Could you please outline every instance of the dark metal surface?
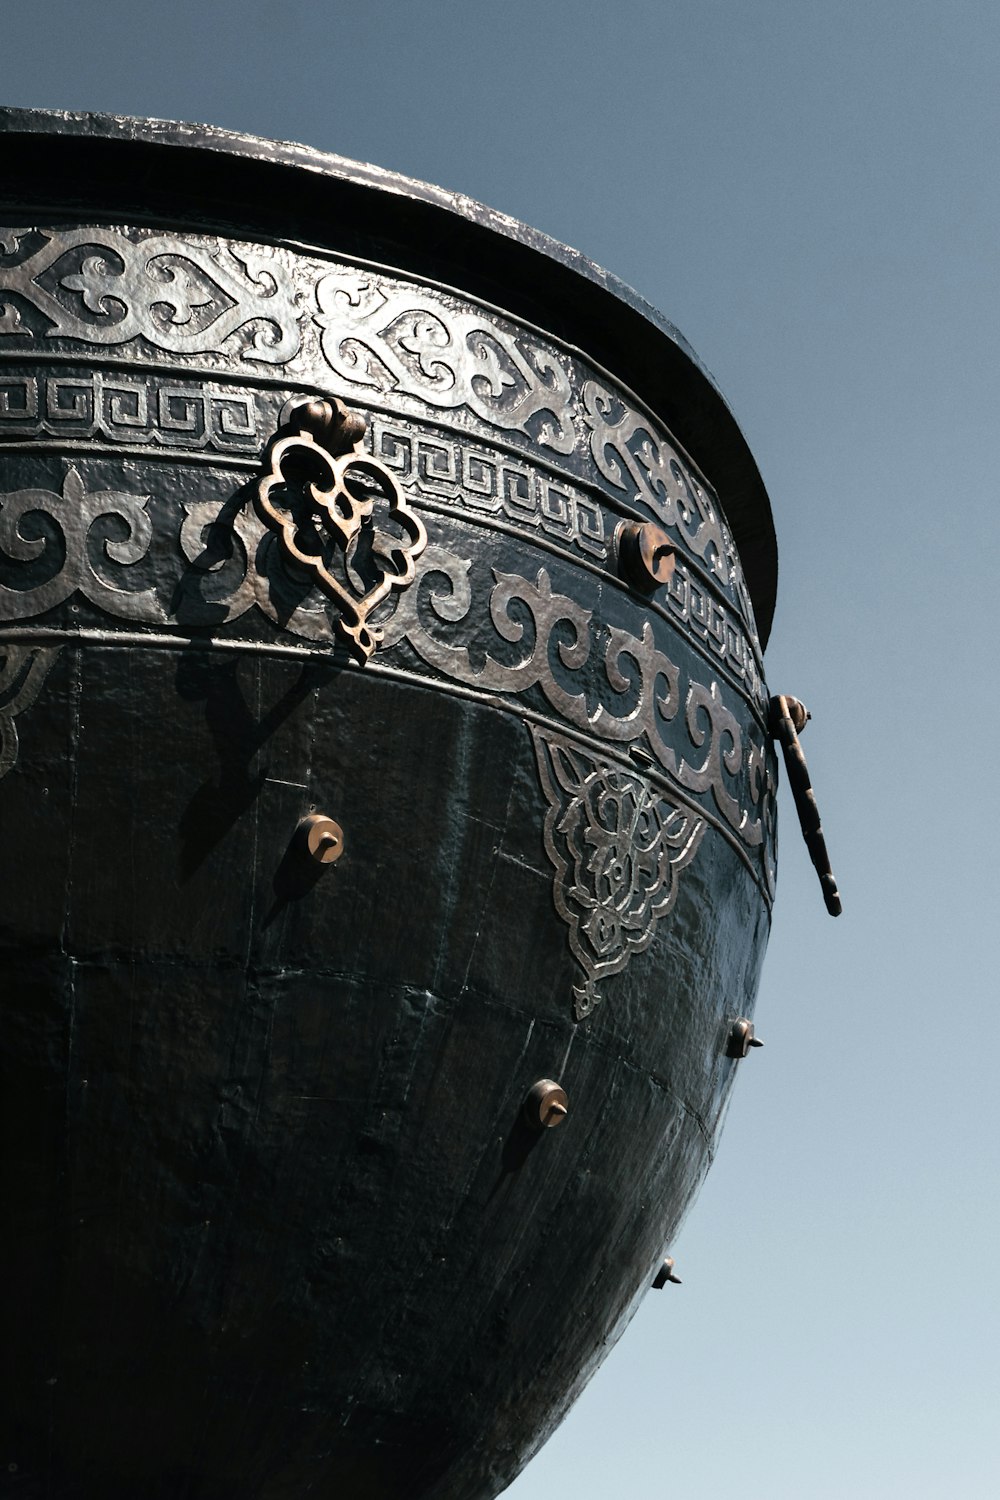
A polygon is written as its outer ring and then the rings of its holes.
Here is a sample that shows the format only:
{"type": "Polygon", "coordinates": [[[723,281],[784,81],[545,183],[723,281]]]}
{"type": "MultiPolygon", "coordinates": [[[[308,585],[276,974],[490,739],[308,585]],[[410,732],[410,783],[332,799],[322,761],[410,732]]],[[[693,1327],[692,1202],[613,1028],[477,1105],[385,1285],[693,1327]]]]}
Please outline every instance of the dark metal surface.
{"type": "Polygon", "coordinates": [[[201,129],[15,113],[0,118],[9,150],[0,197],[0,971],[0,1193],[11,1217],[0,1247],[5,1306],[0,1396],[0,1493],[39,1500],[279,1500],[315,1489],[357,1500],[488,1500],[505,1486],[561,1417],[647,1290],[710,1160],[734,1072],[733,1024],[749,1024],[773,901],[776,766],[755,610],[770,619],[774,542],[760,480],[723,401],[677,336],[591,265],[487,210],[363,167],[201,129]],[[624,577],[616,537],[636,542],[624,577]]]}

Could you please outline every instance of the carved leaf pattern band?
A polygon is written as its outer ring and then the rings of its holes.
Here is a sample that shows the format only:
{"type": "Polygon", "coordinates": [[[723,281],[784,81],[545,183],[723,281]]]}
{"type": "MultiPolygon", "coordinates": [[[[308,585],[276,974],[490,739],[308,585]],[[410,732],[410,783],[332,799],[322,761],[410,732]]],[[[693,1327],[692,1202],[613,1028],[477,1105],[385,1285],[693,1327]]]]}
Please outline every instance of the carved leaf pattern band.
{"type": "Polygon", "coordinates": [[[591,379],[583,387],[584,418],[590,430],[590,450],[597,468],[612,485],[624,490],[630,489],[655,512],[665,525],[676,530],[693,553],[704,560],[724,585],[733,586],[743,576],[732,539],[711,496],[682,458],[646,415],[639,413],[606,387],[591,379]]]}
{"type": "Polygon", "coordinates": [[[324,358],[340,380],[357,387],[414,394],[431,405],[452,410],[464,406],[490,424],[531,434],[544,446],[567,455],[578,442],[572,420],[573,392],[567,370],[546,347],[508,332],[481,312],[449,309],[438,298],[415,287],[385,290],[372,278],[346,271],[327,274],[316,286],[324,358]]]}
{"type": "MultiPolygon", "coordinates": [[[[109,347],[141,337],[172,353],[194,355],[219,350],[238,330],[254,327],[242,357],[251,362],[282,364],[297,354],[301,342],[290,277],[281,262],[269,254],[232,248],[216,253],[193,239],[159,235],[136,239],[109,227],[47,232],[42,246],[16,265],[0,265],[0,334],[29,336],[17,303],[20,298],[37,308],[51,324],[45,337],[74,339],[109,347]]],[[[4,230],[0,245],[8,256],[15,255],[22,240],[34,231],[4,230]]]]}
{"type": "MultiPolygon", "coordinates": [[[[573,353],[509,319],[436,288],[419,286],[350,266],[212,237],[139,232],[103,226],[76,229],[0,228],[0,342],[8,353],[23,340],[67,340],[127,354],[126,346],[139,339],[173,356],[211,356],[212,367],[295,366],[297,378],[327,385],[330,371],[358,396],[393,393],[435,412],[462,412],[489,429],[515,435],[567,459],[566,470],[654,513],[712,573],[754,632],[752,607],[738,558],[716,497],[656,422],[573,353]]],[[[122,390],[112,428],[121,437],[123,421],[139,435],[138,395],[122,390]]],[[[26,389],[22,409],[0,407],[0,417],[27,431],[38,394],[26,389]]],[[[57,406],[43,426],[75,414],[57,406]]]]}
{"type": "Polygon", "coordinates": [[[491,426],[528,435],[541,446],[565,456],[587,451],[600,477],[630,500],[649,508],[715,576],[734,599],[754,633],[753,611],[735,547],[714,495],[651,417],[634,409],[621,394],[585,374],[587,369],[562,352],[482,311],[452,306],[442,294],[344,268],[320,278],[316,290],[323,356],[338,380],[362,392],[396,392],[444,409],[466,409],[491,426]]]}

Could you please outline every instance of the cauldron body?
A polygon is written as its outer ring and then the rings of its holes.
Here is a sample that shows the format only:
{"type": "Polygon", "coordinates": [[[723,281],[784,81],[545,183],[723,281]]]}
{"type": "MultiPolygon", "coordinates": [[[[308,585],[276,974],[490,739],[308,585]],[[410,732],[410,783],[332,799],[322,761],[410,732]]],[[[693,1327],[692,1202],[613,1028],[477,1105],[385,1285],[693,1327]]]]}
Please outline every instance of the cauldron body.
{"type": "Polygon", "coordinates": [[[736,1063],[726,1052],[733,1021],[752,1012],[773,892],[775,776],[758,639],[773,609],[774,537],[758,472],[724,403],[679,336],[592,265],[484,209],[340,160],[182,126],[8,112],[0,261],[0,976],[4,1324],[0,1493],[51,1500],[274,1500],[320,1490],[355,1500],[496,1495],[557,1423],[646,1290],[709,1162],[736,1063]],[[281,462],[280,442],[323,448],[306,480],[346,462],[357,471],[326,510],[281,462]],[[645,525],[673,548],[670,581],[643,589],[626,546],[645,525]],[[570,1112],[558,1129],[530,1130],[522,1103],[540,1078],[562,1083],[570,1112]],[[309,859],[298,825],[317,812],[340,825],[343,855],[327,867],[309,859]],[[319,397],[366,421],[340,440],[300,416],[319,397]],[[335,530],[355,501],[376,533],[365,560],[335,530]]]}

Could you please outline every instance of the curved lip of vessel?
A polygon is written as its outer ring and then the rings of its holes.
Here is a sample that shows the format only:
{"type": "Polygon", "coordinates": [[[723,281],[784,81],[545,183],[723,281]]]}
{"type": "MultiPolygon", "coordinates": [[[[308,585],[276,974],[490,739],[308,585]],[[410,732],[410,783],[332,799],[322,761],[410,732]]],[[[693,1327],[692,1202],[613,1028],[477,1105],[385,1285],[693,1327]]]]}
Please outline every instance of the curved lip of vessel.
{"type": "Polygon", "coordinates": [[[7,147],[0,185],[0,206],[55,210],[88,207],[94,212],[123,207],[201,232],[238,231],[300,242],[383,263],[454,287],[503,309],[574,345],[638,395],[686,449],[714,486],[736,541],[754,606],[761,643],[766,644],[773,617],[777,580],[777,549],[769,498],[750,449],[722,393],[681,333],[627,285],[573,249],[476,200],[390,171],[303,146],[202,125],[99,114],[0,108],[0,131],[7,147]]]}

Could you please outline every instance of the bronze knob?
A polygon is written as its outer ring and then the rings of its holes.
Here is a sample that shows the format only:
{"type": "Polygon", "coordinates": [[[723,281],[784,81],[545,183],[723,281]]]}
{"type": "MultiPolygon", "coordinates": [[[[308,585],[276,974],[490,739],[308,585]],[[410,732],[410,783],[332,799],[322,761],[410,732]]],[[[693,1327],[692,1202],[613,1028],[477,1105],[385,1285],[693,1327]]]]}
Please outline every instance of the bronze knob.
{"type": "Polygon", "coordinates": [[[524,1118],[532,1129],[539,1130],[552,1128],[561,1124],[568,1114],[568,1098],[562,1087],[552,1079],[542,1079],[535,1083],[529,1091],[524,1104],[524,1118]]]}
{"type": "Polygon", "coordinates": [[[668,1283],[681,1284],[681,1279],[674,1274],[675,1260],[671,1257],[666,1257],[662,1263],[652,1283],[653,1289],[659,1290],[668,1283]]]}
{"type": "Polygon", "coordinates": [[[305,850],[311,859],[323,865],[335,863],[341,856],[344,851],[344,836],[340,825],[332,819],[322,814],[312,814],[303,819],[299,826],[299,831],[305,850]]]}
{"type": "Polygon", "coordinates": [[[726,1051],[726,1055],[732,1058],[741,1059],[747,1056],[751,1048],[758,1048],[764,1045],[763,1041],[755,1036],[753,1023],[745,1018],[739,1018],[733,1025],[730,1031],[726,1051]]]}
{"type": "Polygon", "coordinates": [[[617,536],[617,552],[620,572],[637,591],[648,594],[671,580],[675,566],[675,548],[667,532],[652,522],[629,522],[619,525],[617,536]]]}

